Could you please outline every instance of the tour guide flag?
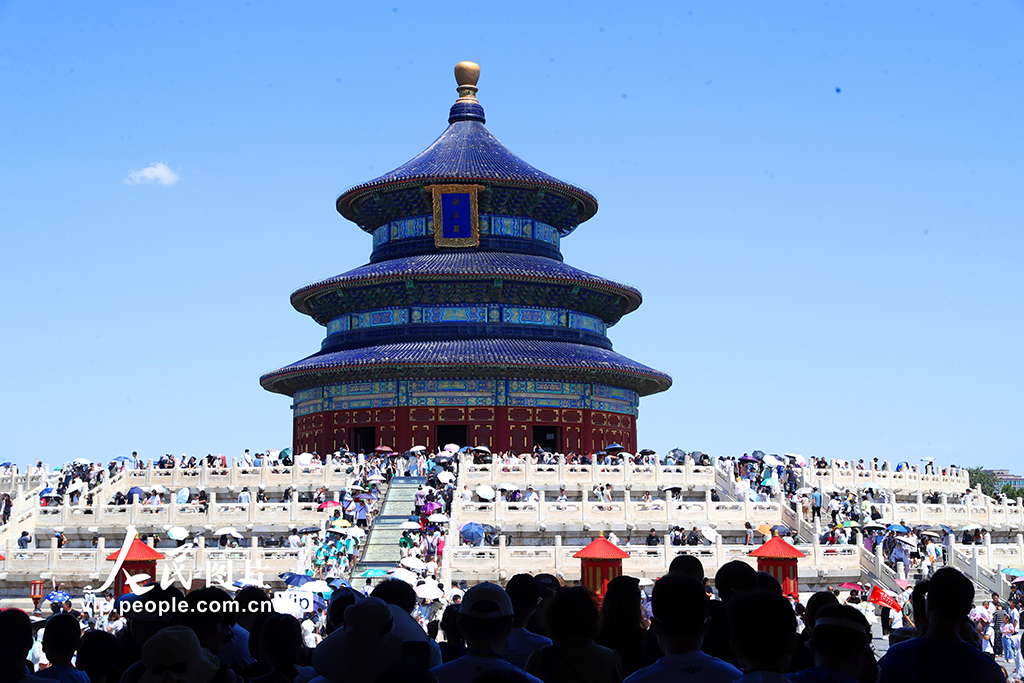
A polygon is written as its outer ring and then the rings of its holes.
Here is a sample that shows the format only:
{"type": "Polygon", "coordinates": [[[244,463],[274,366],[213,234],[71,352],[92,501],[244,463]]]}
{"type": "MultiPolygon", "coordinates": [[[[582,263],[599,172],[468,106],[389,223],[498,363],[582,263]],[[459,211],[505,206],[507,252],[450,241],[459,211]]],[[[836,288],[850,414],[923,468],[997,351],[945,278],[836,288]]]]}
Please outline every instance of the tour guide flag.
{"type": "Polygon", "coordinates": [[[874,585],[867,599],[869,603],[880,605],[897,611],[901,611],[901,607],[897,600],[877,585],[874,585]]]}

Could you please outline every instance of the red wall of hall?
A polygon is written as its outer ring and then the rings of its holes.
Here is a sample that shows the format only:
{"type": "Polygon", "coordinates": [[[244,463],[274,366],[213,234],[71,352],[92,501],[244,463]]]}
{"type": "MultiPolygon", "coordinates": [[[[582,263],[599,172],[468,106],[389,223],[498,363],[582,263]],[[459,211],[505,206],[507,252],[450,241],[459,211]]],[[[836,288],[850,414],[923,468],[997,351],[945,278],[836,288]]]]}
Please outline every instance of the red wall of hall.
{"type": "Polygon", "coordinates": [[[433,452],[440,444],[436,443],[436,425],[467,425],[469,443],[460,445],[486,445],[493,451],[529,452],[532,448],[532,428],[536,426],[553,426],[561,429],[561,451],[587,453],[599,450],[611,443],[619,443],[632,453],[636,448],[636,422],[634,416],[588,409],[511,407],[497,406],[457,407],[436,406],[363,409],[330,411],[297,417],[293,422],[293,450],[296,454],[304,452],[332,453],[345,444],[354,445],[353,428],[376,427],[377,446],[384,445],[396,451],[404,451],[414,445],[423,445],[433,452]]]}

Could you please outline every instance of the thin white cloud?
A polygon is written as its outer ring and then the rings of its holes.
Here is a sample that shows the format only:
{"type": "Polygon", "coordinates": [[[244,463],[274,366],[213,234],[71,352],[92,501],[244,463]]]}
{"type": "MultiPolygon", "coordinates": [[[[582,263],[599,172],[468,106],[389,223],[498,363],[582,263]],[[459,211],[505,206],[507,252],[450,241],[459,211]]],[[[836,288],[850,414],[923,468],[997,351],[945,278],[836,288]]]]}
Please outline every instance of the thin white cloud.
{"type": "Polygon", "coordinates": [[[124,181],[127,184],[145,184],[158,183],[162,185],[173,185],[179,180],[179,176],[163,162],[154,162],[149,166],[140,170],[132,170],[124,181]]]}

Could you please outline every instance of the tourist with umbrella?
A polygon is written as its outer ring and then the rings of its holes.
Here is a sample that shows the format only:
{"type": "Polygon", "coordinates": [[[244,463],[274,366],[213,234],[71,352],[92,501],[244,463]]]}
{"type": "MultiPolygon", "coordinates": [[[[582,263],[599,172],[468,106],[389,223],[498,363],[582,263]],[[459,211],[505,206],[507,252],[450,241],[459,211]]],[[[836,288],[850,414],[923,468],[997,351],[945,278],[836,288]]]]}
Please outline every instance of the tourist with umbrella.
{"type": "Polygon", "coordinates": [[[469,545],[478,546],[483,546],[484,534],[484,529],[481,524],[474,522],[469,522],[462,525],[459,530],[463,540],[469,545]]]}

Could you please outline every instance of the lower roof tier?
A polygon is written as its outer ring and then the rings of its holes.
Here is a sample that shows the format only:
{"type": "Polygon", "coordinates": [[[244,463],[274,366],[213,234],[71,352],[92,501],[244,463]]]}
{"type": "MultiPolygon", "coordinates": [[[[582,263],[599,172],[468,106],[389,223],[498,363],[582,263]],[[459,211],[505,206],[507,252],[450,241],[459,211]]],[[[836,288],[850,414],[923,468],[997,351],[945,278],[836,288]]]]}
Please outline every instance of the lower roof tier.
{"type": "Polygon", "coordinates": [[[341,381],[395,378],[442,378],[457,377],[550,379],[576,381],[595,381],[631,389],[642,396],[663,391],[671,387],[672,379],[667,374],[636,362],[609,349],[568,342],[521,339],[466,339],[450,341],[433,341],[385,344],[317,354],[262,376],[261,385],[267,390],[291,396],[302,389],[341,381]]]}
{"type": "Polygon", "coordinates": [[[392,259],[368,264],[339,275],[302,287],[291,295],[292,304],[299,312],[313,316],[323,324],[343,311],[344,303],[332,301],[347,290],[396,282],[411,287],[422,281],[447,281],[468,283],[486,281],[495,286],[510,281],[573,287],[576,291],[591,290],[613,298],[619,304],[606,313],[606,321],[613,325],[621,316],[636,309],[641,303],[641,293],[635,288],[609,279],[598,277],[554,259],[534,255],[460,250],[440,252],[392,259]]]}

